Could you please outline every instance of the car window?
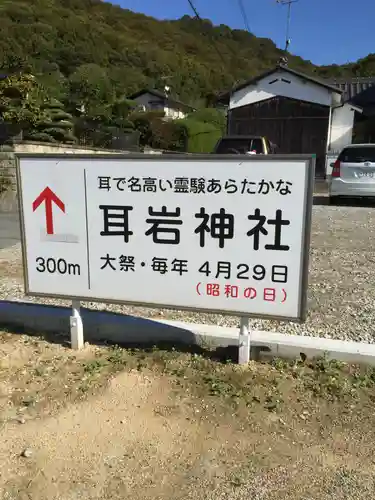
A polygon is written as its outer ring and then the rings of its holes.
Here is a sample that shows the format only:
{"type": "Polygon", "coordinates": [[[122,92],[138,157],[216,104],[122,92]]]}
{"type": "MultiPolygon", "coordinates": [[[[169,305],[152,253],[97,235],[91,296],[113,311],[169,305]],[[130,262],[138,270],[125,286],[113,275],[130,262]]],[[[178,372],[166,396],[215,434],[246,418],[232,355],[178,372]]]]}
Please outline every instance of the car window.
{"type": "Polygon", "coordinates": [[[360,163],[368,161],[371,162],[375,162],[375,147],[363,146],[365,147],[361,147],[345,148],[340,154],[338,160],[345,163],[360,163]]]}
{"type": "Polygon", "coordinates": [[[257,138],[256,139],[240,138],[226,138],[221,140],[217,147],[216,153],[221,154],[232,154],[237,152],[241,154],[245,154],[249,151],[256,151],[257,155],[263,153],[263,147],[261,139],[257,138]]]}
{"type": "Polygon", "coordinates": [[[263,141],[259,138],[255,138],[257,139],[252,139],[251,142],[249,150],[252,151],[256,151],[257,154],[262,154],[264,153],[263,148],[263,141]]]}
{"type": "Polygon", "coordinates": [[[219,144],[217,149],[217,153],[222,154],[232,154],[237,152],[243,154],[245,154],[249,149],[249,139],[227,138],[229,139],[223,139],[219,144]]]}

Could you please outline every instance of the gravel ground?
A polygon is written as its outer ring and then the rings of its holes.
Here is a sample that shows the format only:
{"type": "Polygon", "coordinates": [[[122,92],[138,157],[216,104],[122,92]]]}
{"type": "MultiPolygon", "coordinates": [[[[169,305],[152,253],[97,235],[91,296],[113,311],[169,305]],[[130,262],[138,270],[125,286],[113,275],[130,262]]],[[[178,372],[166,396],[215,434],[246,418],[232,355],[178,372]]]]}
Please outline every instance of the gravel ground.
{"type": "MultiPolygon", "coordinates": [[[[310,268],[308,315],[306,323],[302,324],[261,320],[251,320],[250,325],[252,329],[275,331],[292,334],[319,336],[329,338],[375,343],[375,335],[373,324],[375,316],[375,288],[373,284],[375,277],[375,249],[373,245],[375,237],[375,208],[361,207],[346,207],[314,206],[310,268]]],[[[237,317],[166,310],[103,304],[90,302],[81,304],[91,309],[104,310],[147,317],[171,319],[196,323],[209,323],[224,326],[238,326],[239,322],[237,317]]],[[[0,299],[24,299],[22,278],[20,270],[21,253],[19,245],[0,251],[0,270],[2,278],[0,284],[0,299]]],[[[50,299],[28,298],[31,302],[59,305],[71,305],[66,301],[50,299]]]]}

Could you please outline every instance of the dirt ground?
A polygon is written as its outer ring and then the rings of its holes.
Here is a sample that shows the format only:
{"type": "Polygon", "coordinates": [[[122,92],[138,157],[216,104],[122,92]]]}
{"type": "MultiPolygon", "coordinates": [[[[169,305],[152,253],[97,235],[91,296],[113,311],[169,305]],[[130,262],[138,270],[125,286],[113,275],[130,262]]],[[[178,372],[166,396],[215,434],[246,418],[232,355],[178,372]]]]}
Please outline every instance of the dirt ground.
{"type": "Polygon", "coordinates": [[[115,346],[89,346],[76,354],[65,346],[65,338],[54,338],[54,343],[38,337],[2,331],[0,338],[0,497],[4,500],[143,499],[230,499],[294,500],[323,499],[371,499],[375,497],[374,423],[375,372],[369,368],[351,367],[322,359],[312,364],[299,360],[292,363],[276,360],[270,363],[252,362],[246,369],[230,362],[230,352],[220,353],[197,348],[195,352],[184,352],[174,347],[130,348],[125,349],[115,346]]]}

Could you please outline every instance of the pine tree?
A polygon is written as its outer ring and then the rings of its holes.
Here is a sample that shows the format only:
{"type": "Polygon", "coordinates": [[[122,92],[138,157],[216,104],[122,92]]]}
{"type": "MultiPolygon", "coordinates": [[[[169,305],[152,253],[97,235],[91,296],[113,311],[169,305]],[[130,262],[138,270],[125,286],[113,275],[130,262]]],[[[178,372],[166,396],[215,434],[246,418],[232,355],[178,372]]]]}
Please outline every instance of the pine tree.
{"type": "Polygon", "coordinates": [[[45,142],[75,143],[76,139],[73,133],[73,128],[74,128],[72,115],[66,112],[62,103],[55,99],[51,99],[49,102],[43,105],[43,117],[37,124],[36,129],[27,136],[26,139],[45,142]]]}

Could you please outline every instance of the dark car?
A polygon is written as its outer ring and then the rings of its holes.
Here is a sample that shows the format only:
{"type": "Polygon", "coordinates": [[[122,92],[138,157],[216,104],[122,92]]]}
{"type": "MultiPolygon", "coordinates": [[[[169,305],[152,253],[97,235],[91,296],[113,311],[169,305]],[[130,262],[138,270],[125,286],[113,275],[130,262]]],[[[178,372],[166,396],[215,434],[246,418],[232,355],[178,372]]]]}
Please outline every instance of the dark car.
{"type": "Polygon", "coordinates": [[[227,136],[220,139],[216,145],[213,153],[216,154],[275,154],[277,149],[276,145],[272,144],[266,137],[262,136],[227,136]]]}

